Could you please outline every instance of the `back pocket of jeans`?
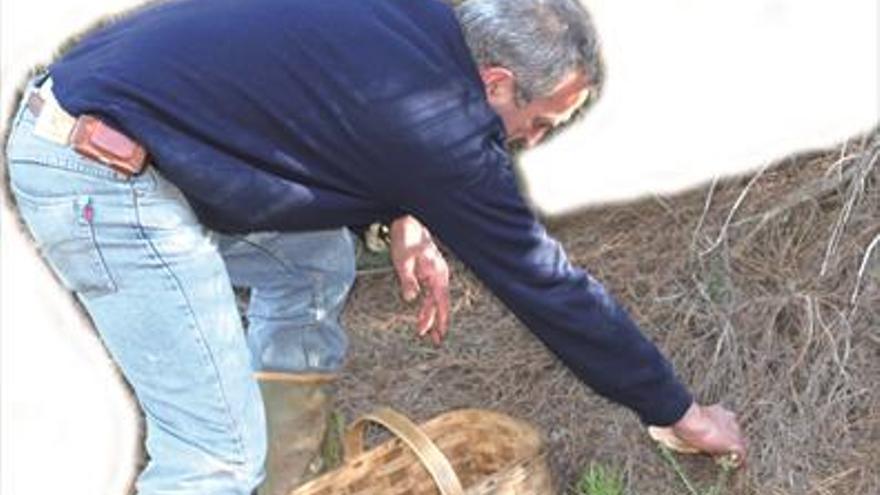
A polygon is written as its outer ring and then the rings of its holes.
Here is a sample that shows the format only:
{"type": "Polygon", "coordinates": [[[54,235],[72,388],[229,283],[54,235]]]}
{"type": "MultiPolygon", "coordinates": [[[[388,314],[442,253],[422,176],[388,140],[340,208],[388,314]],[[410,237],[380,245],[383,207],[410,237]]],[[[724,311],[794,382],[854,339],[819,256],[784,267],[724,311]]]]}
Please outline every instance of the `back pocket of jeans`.
{"type": "Polygon", "coordinates": [[[14,191],[20,213],[34,239],[39,250],[57,276],[65,287],[85,297],[95,297],[116,291],[116,285],[111,277],[95,237],[94,216],[91,200],[88,196],[76,196],[64,198],[54,198],[50,201],[34,200],[14,191]]]}

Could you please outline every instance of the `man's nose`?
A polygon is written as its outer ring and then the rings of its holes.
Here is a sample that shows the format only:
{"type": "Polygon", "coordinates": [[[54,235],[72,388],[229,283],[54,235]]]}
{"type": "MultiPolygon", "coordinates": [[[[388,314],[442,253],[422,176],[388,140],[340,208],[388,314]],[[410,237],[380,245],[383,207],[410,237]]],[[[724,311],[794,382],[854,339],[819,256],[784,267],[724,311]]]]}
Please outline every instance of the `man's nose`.
{"type": "Polygon", "coordinates": [[[529,131],[529,132],[525,139],[525,148],[531,148],[538,144],[542,140],[546,133],[546,128],[539,128],[529,131]]]}

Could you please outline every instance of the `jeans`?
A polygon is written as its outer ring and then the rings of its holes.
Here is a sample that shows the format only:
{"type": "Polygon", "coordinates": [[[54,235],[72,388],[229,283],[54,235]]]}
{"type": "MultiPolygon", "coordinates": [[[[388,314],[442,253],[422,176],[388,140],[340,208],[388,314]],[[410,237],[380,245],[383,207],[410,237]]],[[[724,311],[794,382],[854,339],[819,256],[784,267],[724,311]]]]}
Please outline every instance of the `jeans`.
{"type": "Polygon", "coordinates": [[[35,116],[22,104],[14,119],[7,151],[10,185],[21,214],[45,259],[63,284],[74,293],[92,319],[105,346],[131,386],[146,418],[146,449],[149,461],[135,484],[140,494],[250,494],[263,478],[266,442],[264,409],[253,371],[333,372],[342,366],[347,342],[339,321],[340,311],[354,277],[354,244],[347,228],[303,233],[262,232],[236,236],[217,233],[200,224],[181,192],[153,166],[131,179],[34,133],[35,116]],[[236,307],[233,285],[252,287],[246,334],[236,307]]]}

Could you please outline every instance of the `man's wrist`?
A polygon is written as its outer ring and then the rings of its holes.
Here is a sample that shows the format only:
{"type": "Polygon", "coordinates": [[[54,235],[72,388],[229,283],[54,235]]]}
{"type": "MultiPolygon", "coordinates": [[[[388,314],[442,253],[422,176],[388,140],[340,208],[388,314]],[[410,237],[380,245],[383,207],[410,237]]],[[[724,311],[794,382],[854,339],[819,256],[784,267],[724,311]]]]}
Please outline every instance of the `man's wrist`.
{"type": "Polygon", "coordinates": [[[703,417],[702,408],[695,402],[693,402],[682,417],[677,421],[671,425],[672,430],[680,437],[688,437],[701,436],[707,434],[707,425],[703,417]]]}
{"type": "Polygon", "coordinates": [[[651,388],[651,393],[644,396],[640,402],[633,407],[639,416],[642,423],[647,426],[670,427],[682,419],[694,404],[694,399],[687,388],[672,374],[670,369],[670,374],[667,379],[651,388]]]}
{"type": "Polygon", "coordinates": [[[418,246],[426,246],[432,244],[432,239],[427,229],[414,217],[410,215],[404,215],[394,220],[389,227],[389,240],[392,247],[396,244],[404,245],[411,248],[418,246]]]}

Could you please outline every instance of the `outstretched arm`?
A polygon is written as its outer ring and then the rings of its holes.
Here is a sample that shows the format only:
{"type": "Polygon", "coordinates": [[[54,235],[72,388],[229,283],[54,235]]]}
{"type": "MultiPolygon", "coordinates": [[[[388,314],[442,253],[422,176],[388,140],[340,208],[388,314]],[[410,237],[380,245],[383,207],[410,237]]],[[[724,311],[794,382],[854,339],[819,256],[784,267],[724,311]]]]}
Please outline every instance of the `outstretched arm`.
{"type": "MultiPolygon", "coordinates": [[[[711,453],[744,451],[744,444],[731,416],[715,413],[723,409],[696,405],[692,396],[673,371],[673,367],[604,286],[580,268],[572,266],[559,243],[550,237],[520,194],[511,161],[504,147],[504,134],[496,114],[487,115],[480,99],[458,105],[428,106],[421,99],[404,104],[371,106],[372,116],[385,116],[388,124],[380,134],[365,126],[365,138],[387,151],[387,167],[381,169],[382,194],[388,202],[416,218],[457,255],[506,306],[583,382],[600,394],[636,412],[644,424],[673,428],[673,433],[697,449],[711,453]],[[412,107],[420,110],[416,119],[395,125],[401,115],[412,116],[412,107]]],[[[415,245],[431,246],[424,242],[425,232],[413,236],[415,245]]],[[[410,282],[408,264],[396,262],[410,282]]],[[[433,297],[437,308],[449,304],[433,297]]],[[[430,301],[425,313],[431,314],[430,301]]]]}

